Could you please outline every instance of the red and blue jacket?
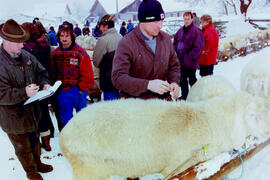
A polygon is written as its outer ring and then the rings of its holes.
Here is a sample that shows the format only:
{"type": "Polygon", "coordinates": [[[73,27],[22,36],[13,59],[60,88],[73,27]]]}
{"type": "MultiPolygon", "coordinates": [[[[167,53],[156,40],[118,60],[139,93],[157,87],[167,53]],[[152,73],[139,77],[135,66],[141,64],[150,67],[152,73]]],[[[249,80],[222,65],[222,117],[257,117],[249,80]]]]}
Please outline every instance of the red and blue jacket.
{"type": "Polygon", "coordinates": [[[76,44],[72,44],[68,49],[62,49],[61,46],[55,49],[51,55],[50,73],[51,75],[52,81],[61,80],[62,82],[62,89],[64,90],[68,90],[72,88],[73,87],[78,86],[80,90],[84,91],[88,89],[90,87],[94,85],[94,78],[93,71],[90,58],[86,51],[83,48],[76,44]]]}

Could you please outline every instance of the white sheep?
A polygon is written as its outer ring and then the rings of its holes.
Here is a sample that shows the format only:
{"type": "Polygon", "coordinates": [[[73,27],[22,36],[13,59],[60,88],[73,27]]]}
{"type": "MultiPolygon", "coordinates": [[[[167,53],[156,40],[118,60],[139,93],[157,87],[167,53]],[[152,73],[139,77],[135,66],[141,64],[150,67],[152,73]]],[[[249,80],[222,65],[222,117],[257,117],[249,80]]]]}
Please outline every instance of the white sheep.
{"type": "Polygon", "coordinates": [[[247,63],[247,64],[243,69],[241,73],[240,80],[240,86],[241,90],[249,92],[250,94],[260,96],[264,98],[269,97],[270,97],[270,69],[269,71],[270,63],[270,54],[265,53],[267,54],[261,54],[257,55],[251,60],[247,63]]]}
{"type": "Polygon", "coordinates": [[[248,43],[248,39],[247,35],[244,35],[239,34],[235,35],[231,37],[232,41],[232,43],[233,47],[237,49],[237,50],[241,50],[239,49],[247,47],[248,43]]]}
{"type": "Polygon", "coordinates": [[[221,96],[229,94],[236,92],[236,90],[233,86],[230,81],[228,81],[225,77],[221,76],[214,75],[210,76],[206,76],[199,79],[191,88],[189,92],[187,97],[187,101],[197,101],[206,100],[212,98],[216,96],[221,96]]]}
{"type": "Polygon", "coordinates": [[[258,36],[257,38],[258,32],[259,31],[253,31],[248,33],[248,38],[251,43],[255,41],[258,41],[258,36]]]}
{"type": "Polygon", "coordinates": [[[76,43],[82,47],[87,50],[93,50],[95,46],[97,41],[94,37],[90,36],[80,36],[76,37],[76,43]]]}
{"type": "Polygon", "coordinates": [[[60,137],[60,146],[63,153],[72,166],[73,170],[73,178],[76,180],[104,180],[112,176],[133,177],[138,177],[155,173],[162,173],[165,177],[179,165],[183,165],[181,169],[182,170],[200,161],[209,159],[219,154],[241,146],[244,142],[246,137],[251,134],[259,138],[265,138],[269,136],[270,124],[270,117],[267,110],[264,106],[263,100],[259,97],[254,97],[247,93],[242,92],[232,95],[215,97],[206,101],[194,102],[170,102],[159,100],[144,100],[132,99],[111,101],[96,103],[80,111],[65,127],[61,132],[60,137]],[[207,156],[202,156],[202,150],[206,145],[208,149],[207,156]]]}
{"type": "Polygon", "coordinates": [[[231,44],[231,39],[229,38],[223,38],[219,40],[219,43],[218,50],[224,52],[222,51],[230,50],[231,49],[231,45],[230,42],[231,44]]]}

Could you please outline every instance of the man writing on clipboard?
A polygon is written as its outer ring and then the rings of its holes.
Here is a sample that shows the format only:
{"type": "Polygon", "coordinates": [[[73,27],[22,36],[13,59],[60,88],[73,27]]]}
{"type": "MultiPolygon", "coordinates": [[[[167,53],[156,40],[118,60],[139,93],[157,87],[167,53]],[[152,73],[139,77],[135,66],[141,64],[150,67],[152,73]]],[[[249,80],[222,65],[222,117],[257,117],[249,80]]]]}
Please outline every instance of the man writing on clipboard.
{"type": "Polygon", "coordinates": [[[15,149],[15,153],[26,173],[28,179],[42,180],[43,179],[39,172],[45,173],[53,170],[52,165],[43,164],[40,159],[40,145],[37,132],[38,124],[40,117],[40,113],[39,104],[35,102],[24,106],[24,101],[37,93],[40,87],[44,89],[50,88],[48,77],[48,74],[42,65],[37,61],[35,57],[26,51],[22,50],[23,44],[29,37],[29,33],[20,25],[12,19],[11,19],[0,25],[0,36],[4,39],[0,49],[0,115],[1,113],[0,121],[0,125],[4,132],[6,132],[15,149]]]}

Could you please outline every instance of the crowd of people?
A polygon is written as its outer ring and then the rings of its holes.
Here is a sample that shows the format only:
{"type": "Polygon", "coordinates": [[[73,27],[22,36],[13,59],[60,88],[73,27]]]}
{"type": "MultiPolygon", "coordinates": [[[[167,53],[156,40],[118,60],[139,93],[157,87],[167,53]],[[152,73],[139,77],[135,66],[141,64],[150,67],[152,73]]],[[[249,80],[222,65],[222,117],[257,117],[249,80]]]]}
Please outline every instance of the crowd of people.
{"type": "MultiPolygon", "coordinates": [[[[30,180],[42,180],[40,173],[52,172],[53,167],[41,162],[40,157],[41,147],[47,151],[51,151],[50,138],[54,136],[54,129],[47,105],[51,104],[55,112],[59,131],[68,123],[73,116],[73,108],[78,112],[87,106],[87,90],[94,85],[94,76],[90,58],[86,50],[76,44],[76,36],[90,36],[89,25],[85,24],[82,31],[76,23],[75,28],[70,22],[64,21],[58,28],[56,33],[52,25],[47,33],[40,19],[36,18],[31,22],[25,22],[21,25],[11,18],[0,26],[0,35],[3,40],[0,51],[0,110],[1,114],[0,125],[14,146],[15,152],[27,175],[30,180]],[[49,89],[58,79],[63,83],[58,91],[50,98],[24,105],[25,101],[36,94],[40,90],[49,89]]],[[[218,32],[213,25],[211,16],[206,14],[198,18],[196,14],[188,11],[183,14],[184,24],[174,35],[173,42],[170,36],[161,30],[165,16],[162,6],[157,0],[141,1],[138,11],[139,24],[135,28],[130,19],[127,25],[124,21],[118,33],[115,27],[114,15],[106,15],[100,19],[96,26],[92,30],[92,34],[98,39],[93,53],[93,65],[99,69],[100,86],[104,101],[115,100],[121,98],[135,98],[148,99],[157,98],[169,101],[176,100],[186,100],[190,87],[197,81],[196,72],[198,68],[201,76],[212,75],[216,61],[219,37],[218,32]]]]}

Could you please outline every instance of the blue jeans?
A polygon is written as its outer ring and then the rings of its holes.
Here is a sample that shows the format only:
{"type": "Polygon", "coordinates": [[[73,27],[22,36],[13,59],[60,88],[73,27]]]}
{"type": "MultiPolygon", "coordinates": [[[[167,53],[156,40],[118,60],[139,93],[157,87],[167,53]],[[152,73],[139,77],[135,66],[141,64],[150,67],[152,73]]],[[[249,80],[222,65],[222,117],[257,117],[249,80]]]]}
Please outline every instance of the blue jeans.
{"type": "Polygon", "coordinates": [[[103,96],[105,102],[106,101],[118,99],[120,98],[120,95],[119,90],[115,90],[117,91],[107,92],[103,92],[103,96]]]}
{"type": "Polygon", "coordinates": [[[57,97],[57,99],[59,103],[59,111],[61,119],[61,122],[65,125],[67,124],[69,120],[73,117],[73,108],[75,108],[76,112],[78,112],[83,108],[87,106],[87,100],[86,95],[87,97],[87,91],[81,92],[80,93],[78,87],[74,87],[66,91],[62,90],[60,92],[57,97]]]}

